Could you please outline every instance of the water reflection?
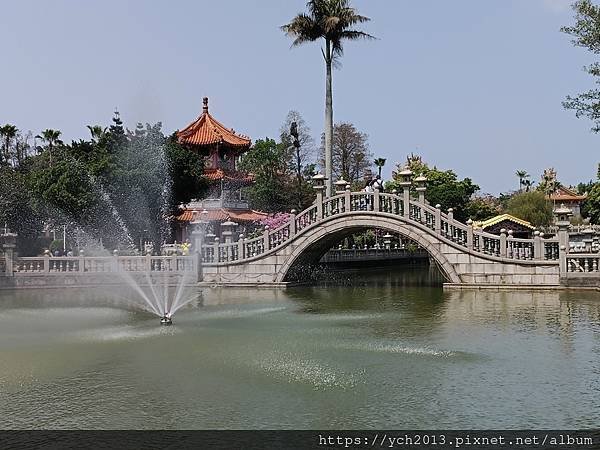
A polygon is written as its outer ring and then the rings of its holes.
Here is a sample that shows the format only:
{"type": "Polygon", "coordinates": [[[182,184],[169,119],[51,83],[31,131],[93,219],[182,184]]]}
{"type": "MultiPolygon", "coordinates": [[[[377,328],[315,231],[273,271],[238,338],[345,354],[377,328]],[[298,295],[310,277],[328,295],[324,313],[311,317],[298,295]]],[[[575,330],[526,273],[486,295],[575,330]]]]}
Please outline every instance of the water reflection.
{"type": "Polygon", "coordinates": [[[116,307],[120,300],[105,291],[26,291],[0,294],[0,360],[0,402],[3,406],[0,428],[383,428],[397,425],[409,428],[591,428],[600,421],[600,333],[600,294],[592,292],[544,292],[444,291],[428,270],[411,269],[345,273],[332,283],[283,290],[237,289],[202,289],[196,302],[180,311],[172,327],[159,327],[152,315],[129,308],[116,307]]]}

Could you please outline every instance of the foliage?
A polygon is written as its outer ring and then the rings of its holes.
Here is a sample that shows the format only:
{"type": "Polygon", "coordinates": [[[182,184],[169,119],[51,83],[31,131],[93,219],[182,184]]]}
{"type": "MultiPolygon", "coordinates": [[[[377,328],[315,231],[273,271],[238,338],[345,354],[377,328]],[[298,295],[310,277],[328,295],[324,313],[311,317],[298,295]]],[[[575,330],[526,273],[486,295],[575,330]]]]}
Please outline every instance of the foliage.
{"type": "Polygon", "coordinates": [[[290,215],[286,213],[276,213],[271,215],[260,221],[260,225],[264,227],[268,226],[271,231],[278,228],[285,224],[289,219],[290,215]]]}
{"type": "Polygon", "coordinates": [[[386,160],[385,158],[377,158],[373,161],[374,165],[378,168],[378,174],[380,178],[381,176],[382,168],[385,166],[386,160]]]}
{"type": "MultiPolygon", "coordinates": [[[[333,175],[336,180],[342,178],[351,184],[361,181],[365,177],[365,173],[370,170],[372,166],[373,156],[369,148],[367,135],[357,130],[353,124],[349,123],[337,123],[334,128],[332,157],[333,165],[333,175]]],[[[322,137],[321,156],[321,162],[323,163],[325,155],[324,137],[322,137]]]]}
{"type": "Polygon", "coordinates": [[[240,169],[253,173],[255,177],[255,183],[247,188],[249,199],[253,208],[269,212],[276,212],[286,210],[292,201],[290,190],[285,187],[289,180],[285,156],[287,149],[281,144],[272,139],[266,138],[262,140],[257,140],[254,145],[242,158],[240,162],[240,169]]]}
{"type": "Polygon", "coordinates": [[[440,205],[441,209],[445,211],[450,208],[454,208],[454,216],[459,220],[464,221],[469,218],[468,204],[473,194],[479,190],[479,186],[475,185],[470,178],[466,178],[459,180],[455,172],[451,170],[442,171],[435,167],[431,168],[418,156],[412,155],[407,158],[406,166],[399,164],[392,175],[392,181],[386,184],[386,190],[396,189],[400,189],[400,185],[398,184],[401,180],[399,174],[407,166],[412,170],[413,176],[424,175],[427,179],[427,189],[425,193],[426,200],[432,205],[440,205]]]}
{"type": "Polygon", "coordinates": [[[475,196],[469,200],[466,206],[465,215],[472,220],[475,221],[485,220],[489,218],[493,217],[502,213],[502,208],[498,199],[489,194],[482,196],[475,196]]]}
{"type": "Polygon", "coordinates": [[[308,42],[312,42],[323,39],[326,47],[321,49],[326,67],[326,96],[324,144],[324,156],[328,191],[331,189],[332,177],[333,139],[334,133],[332,95],[332,67],[339,64],[339,60],[343,54],[343,42],[364,39],[373,39],[373,36],[354,28],[359,24],[367,22],[371,19],[357,13],[355,9],[351,7],[350,0],[311,0],[307,3],[308,13],[300,13],[289,23],[280,28],[293,39],[293,46],[301,45],[308,42]]]}
{"type": "Polygon", "coordinates": [[[582,214],[590,218],[591,223],[596,224],[600,224],[600,182],[597,182],[588,193],[588,196],[584,204],[582,214]]]}
{"type": "MultiPolygon", "coordinates": [[[[36,156],[30,153],[27,138],[23,138],[17,130],[8,143],[11,164],[0,164],[0,220],[30,242],[39,235],[44,225],[50,227],[66,225],[72,234],[77,229],[85,233],[87,239],[102,238],[106,247],[132,246],[141,240],[153,240],[156,248],[167,238],[166,219],[178,204],[200,197],[206,189],[207,182],[203,177],[204,161],[201,157],[180,146],[173,137],[167,138],[163,135],[160,124],[142,126],[140,123],[133,132],[125,130],[119,116],[116,112],[112,126],[106,128],[99,126],[88,126],[92,140],[80,140],[65,145],[60,139],[60,131],[46,129],[38,136],[43,142],[36,156]]],[[[19,250],[26,253],[39,253],[39,248],[24,249],[21,244],[19,250]]],[[[1,154],[5,155],[7,145],[5,141],[1,154]]]]}
{"type": "MultiPolygon", "coordinates": [[[[575,12],[575,24],[572,26],[565,26],[561,30],[573,37],[572,43],[575,46],[586,48],[596,55],[600,53],[600,6],[596,6],[589,0],[578,0],[572,5],[575,12]]],[[[592,132],[600,132],[600,89],[595,88],[574,97],[568,96],[563,103],[564,108],[574,110],[576,117],[586,117],[593,122],[592,132]]],[[[586,72],[595,78],[595,83],[600,85],[600,62],[595,62],[585,68],[586,72]]]]}
{"type": "Polygon", "coordinates": [[[310,129],[305,122],[299,112],[291,110],[288,114],[285,121],[280,130],[280,136],[281,142],[285,150],[285,159],[290,176],[294,176],[295,178],[293,189],[293,207],[300,211],[304,209],[312,203],[314,195],[311,183],[311,179],[313,170],[310,160],[314,153],[314,141],[310,133],[310,129]]]}
{"type": "Polygon", "coordinates": [[[543,192],[537,191],[517,193],[509,200],[507,207],[507,212],[514,216],[530,222],[534,226],[549,226],[553,220],[553,210],[552,205],[543,192]]]}

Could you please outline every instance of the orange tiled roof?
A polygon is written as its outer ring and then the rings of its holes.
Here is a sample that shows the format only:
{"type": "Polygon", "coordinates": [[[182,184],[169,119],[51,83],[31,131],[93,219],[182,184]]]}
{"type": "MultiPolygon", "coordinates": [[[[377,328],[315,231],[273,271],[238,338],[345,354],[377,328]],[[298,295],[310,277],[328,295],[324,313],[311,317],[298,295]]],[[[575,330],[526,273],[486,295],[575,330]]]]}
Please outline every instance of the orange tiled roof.
{"type": "MultiPolygon", "coordinates": [[[[231,210],[224,208],[215,209],[207,210],[207,215],[203,220],[225,222],[223,221],[232,220],[236,222],[252,222],[261,220],[267,217],[267,213],[253,210],[231,210]]],[[[180,222],[190,222],[200,218],[201,211],[185,209],[181,214],[175,217],[176,220],[180,222]]]]}
{"type": "Polygon", "coordinates": [[[567,188],[561,186],[553,193],[549,195],[549,200],[564,201],[581,201],[586,199],[588,195],[579,195],[573,191],[567,188]]]}
{"type": "Polygon", "coordinates": [[[228,129],[209,114],[208,109],[208,97],[203,98],[203,112],[200,117],[190,124],[184,129],[177,132],[177,138],[180,143],[192,145],[209,145],[221,143],[236,147],[249,147],[251,144],[251,139],[247,136],[238,134],[232,129],[228,129]]]}

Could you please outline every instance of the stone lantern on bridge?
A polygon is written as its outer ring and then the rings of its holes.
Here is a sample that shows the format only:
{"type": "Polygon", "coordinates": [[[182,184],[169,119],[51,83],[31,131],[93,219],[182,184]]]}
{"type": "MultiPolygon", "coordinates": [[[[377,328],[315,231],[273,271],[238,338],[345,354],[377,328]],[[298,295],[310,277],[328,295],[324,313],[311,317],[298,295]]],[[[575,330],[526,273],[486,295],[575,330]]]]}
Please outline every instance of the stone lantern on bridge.
{"type": "Polygon", "coordinates": [[[425,197],[427,178],[422,174],[413,180],[415,181],[417,185],[416,190],[418,193],[418,201],[421,203],[425,203],[425,197]]]}
{"type": "Polygon", "coordinates": [[[316,202],[318,210],[321,212],[319,217],[322,217],[322,205],[323,201],[324,193],[326,188],[325,186],[325,182],[327,179],[323,174],[318,173],[312,177],[313,183],[313,188],[316,193],[316,202]]]}
{"type": "Polygon", "coordinates": [[[238,224],[230,220],[227,221],[222,223],[221,224],[222,230],[221,234],[226,244],[227,243],[232,243],[233,241],[233,236],[235,231],[235,227],[239,226],[238,225],[238,224]]]}
{"type": "Polygon", "coordinates": [[[403,206],[403,213],[404,217],[408,218],[410,209],[409,207],[410,201],[410,190],[412,183],[412,177],[413,173],[407,165],[403,170],[398,173],[400,180],[399,184],[402,188],[403,206]]]}
{"type": "Polygon", "coordinates": [[[349,183],[342,178],[340,178],[335,184],[335,193],[338,194],[343,194],[345,191],[348,184],[349,183]]]}
{"type": "Polygon", "coordinates": [[[558,228],[559,245],[562,250],[563,246],[567,251],[569,248],[569,241],[568,230],[570,226],[570,222],[569,218],[572,214],[572,210],[561,203],[561,206],[555,210],[556,218],[556,224],[558,228]]]}

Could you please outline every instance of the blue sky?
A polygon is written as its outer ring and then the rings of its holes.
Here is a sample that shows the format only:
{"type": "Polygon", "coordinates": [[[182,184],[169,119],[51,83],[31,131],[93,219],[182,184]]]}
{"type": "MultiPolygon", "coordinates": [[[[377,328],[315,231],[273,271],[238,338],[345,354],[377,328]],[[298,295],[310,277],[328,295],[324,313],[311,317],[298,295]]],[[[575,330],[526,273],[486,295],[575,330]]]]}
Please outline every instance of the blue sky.
{"type": "MultiPolygon", "coordinates": [[[[593,61],[591,53],[571,46],[569,37],[558,30],[574,20],[567,0],[456,0],[354,0],[354,6],[373,20],[364,27],[379,40],[347,44],[342,68],[334,73],[334,121],[350,121],[368,135],[373,154],[389,160],[383,172],[388,177],[394,165],[412,152],[421,154],[427,162],[472,178],[484,192],[498,193],[519,187],[514,171],[525,168],[538,181],[543,168],[554,166],[562,183],[570,184],[595,178],[600,137],[590,132],[591,123],[561,108],[563,97],[592,88],[594,83],[581,67],[593,61]]],[[[0,21],[0,41],[2,45],[0,123],[13,123],[23,130],[60,129],[66,140],[88,137],[87,124],[109,124],[113,109],[117,106],[126,124],[162,121],[166,133],[184,127],[200,114],[202,96],[209,96],[211,112],[222,122],[253,138],[276,137],[289,109],[300,111],[317,139],[323,129],[324,105],[324,67],[317,43],[290,50],[290,40],[277,28],[304,9],[305,0],[141,1],[22,0],[3,3],[0,21]]]]}

